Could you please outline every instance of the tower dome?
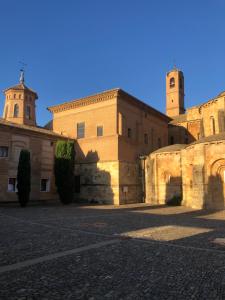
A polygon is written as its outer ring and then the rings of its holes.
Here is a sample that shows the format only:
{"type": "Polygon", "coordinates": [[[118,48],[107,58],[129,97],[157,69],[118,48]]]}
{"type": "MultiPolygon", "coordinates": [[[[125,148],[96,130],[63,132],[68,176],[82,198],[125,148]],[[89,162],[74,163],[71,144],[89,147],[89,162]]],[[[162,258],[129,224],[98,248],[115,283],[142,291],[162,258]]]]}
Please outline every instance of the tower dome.
{"type": "Polygon", "coordinates": [[[24,71],[21,69],[19,84],[8,88],[4,90],[5,98],[5,102],[3,115],[3,119],[15,123],[36,126],[36,117],[35,106],[36,108],[35,102],[38,97],[37,93],[25,85],[24,75],[24,71]]]}

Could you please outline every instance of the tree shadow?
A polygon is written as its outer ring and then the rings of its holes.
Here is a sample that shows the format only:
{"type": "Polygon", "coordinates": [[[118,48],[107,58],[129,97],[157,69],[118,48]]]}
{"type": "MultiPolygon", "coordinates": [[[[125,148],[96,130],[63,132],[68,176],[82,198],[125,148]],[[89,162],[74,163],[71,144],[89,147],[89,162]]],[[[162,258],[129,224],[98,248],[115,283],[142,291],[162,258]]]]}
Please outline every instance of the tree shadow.
{"type": "Polygon", "coordinates": [[[103,163],[99,162],[99,156],[97,151],[88,151],[86,156],[77,142],[75,142],[75,149],[76,153],[75,160],[75,202],[90,203],[113,204],[114,200],[114,193],[112,187],[112,181],[110,172],[105,169],[107,169],[107,165],[103,163]]]}

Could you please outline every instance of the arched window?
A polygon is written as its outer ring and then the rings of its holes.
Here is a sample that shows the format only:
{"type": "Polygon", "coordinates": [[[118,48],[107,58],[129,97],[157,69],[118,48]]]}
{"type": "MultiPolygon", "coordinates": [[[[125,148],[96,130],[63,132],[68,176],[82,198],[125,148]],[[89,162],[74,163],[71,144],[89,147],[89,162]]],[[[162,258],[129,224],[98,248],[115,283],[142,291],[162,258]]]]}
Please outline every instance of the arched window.
{"type": "Polygon", "coordinates": [[[5,109],[5,118],[7,118],[8,114],[8,104],[5,109]]]}
{"type": "Polygon", "coordinates": [[[21,94],[19,94],[19,99],[21,99],[21,94]]]}
{"type": "Polygon", "coordinates": [[[14,106],[14,112],[13,116],[16,117],[20,116],[19,115],[19,106],[20,105],[16,104],[14,106]]]}
{"type": "Polygon", "coordinates": [[[31,118],[31,110],[30,106],[26,106],[26,118],[30,120],[31,118]]]}
{"type": "Polygon", "coordinates": [[[14,99],[16,99],[16,94],[14,94],[14,99]]]}
{"type": "Polygon", "coordinates": [[[173,88],[175,85],[175,80],[173,76],[171,79],[170,77],[170,88],[173,88]]]}

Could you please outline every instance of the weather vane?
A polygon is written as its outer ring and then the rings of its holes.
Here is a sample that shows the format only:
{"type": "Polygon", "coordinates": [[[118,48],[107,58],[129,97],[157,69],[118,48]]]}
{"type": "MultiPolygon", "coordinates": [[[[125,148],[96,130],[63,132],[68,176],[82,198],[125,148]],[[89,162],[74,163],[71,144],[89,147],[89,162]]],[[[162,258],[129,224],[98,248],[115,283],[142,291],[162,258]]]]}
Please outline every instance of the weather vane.
{"type": "Polygon", "coordinates": [[[20,75],[20,79],[19,80],[21,84],[24,84],[24,74],[25,68],[27,65],[27,64],[21,61],[19,61],[20,66],[21,64],[20,75]]]}
{"type": "Polygon", "coordinates": [[[175,58],[174,60],[173,58],[173,68],[176,69],[177,69],[176,62],[175,58]]]}

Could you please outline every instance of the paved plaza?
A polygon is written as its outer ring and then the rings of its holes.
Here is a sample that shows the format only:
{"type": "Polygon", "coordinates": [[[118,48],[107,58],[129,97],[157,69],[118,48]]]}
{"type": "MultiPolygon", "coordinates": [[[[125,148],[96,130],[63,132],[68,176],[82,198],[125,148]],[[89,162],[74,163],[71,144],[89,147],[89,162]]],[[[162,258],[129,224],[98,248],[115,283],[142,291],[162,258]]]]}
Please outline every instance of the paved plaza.
{"type": "Polygon", "coordinates": [[[39,205],[33,205],[23,209],[14,204],[0,207],[0,278],[1,282],[0,299],[132,299],[225,299],[225,212],[198,211],[180,207],[153,207],[145,205],[129,205],[118,208],[111,206],[79,206],[75,205],[63,206],[59,204],[39,205]]]}

